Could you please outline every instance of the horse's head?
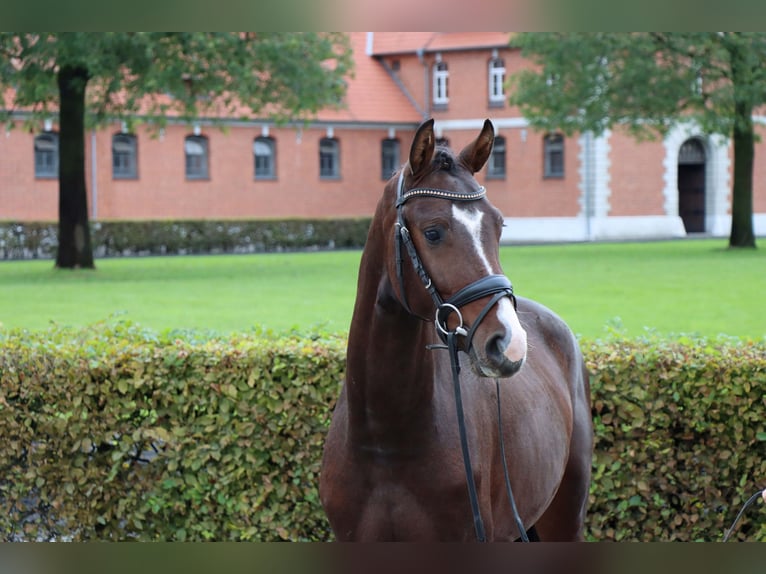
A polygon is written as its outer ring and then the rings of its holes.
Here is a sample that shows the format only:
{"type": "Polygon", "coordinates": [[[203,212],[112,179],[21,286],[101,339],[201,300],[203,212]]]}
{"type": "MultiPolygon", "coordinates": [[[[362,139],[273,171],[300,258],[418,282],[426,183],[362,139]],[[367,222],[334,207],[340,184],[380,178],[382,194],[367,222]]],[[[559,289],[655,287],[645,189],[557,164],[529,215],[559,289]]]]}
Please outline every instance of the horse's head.
{"type": "Polygon", "coordinates": [[[526,333],[518,321],[510,283],[503,273],[499,260],[499,243],[503,222],[502,215],[488,200],[473,175],[483,167],[491,152],[494,140],[494,130],[490,121],[486,120],[480,134],[457,155],[447,148],[435,145],[432,119],[419,127],[412,143],[408,162],[389,183],[387,197],[391,198],[385,224],[394,237],[388,262],[388,275],[397,299],[409,313],[430,319],[434,318],[443,338],[449,333],[456,333],[459,346],[470,355],[473,368],[481,376],[506,377],[518,372],[526,357],[526,333]]]}

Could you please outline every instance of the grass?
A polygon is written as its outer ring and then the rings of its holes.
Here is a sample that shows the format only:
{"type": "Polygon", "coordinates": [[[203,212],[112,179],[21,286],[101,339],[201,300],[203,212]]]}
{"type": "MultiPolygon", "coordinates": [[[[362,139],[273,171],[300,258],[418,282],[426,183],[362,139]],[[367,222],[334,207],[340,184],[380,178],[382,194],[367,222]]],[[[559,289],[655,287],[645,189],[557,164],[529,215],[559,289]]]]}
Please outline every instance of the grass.
{"type": "MultiPolygon", "coordinates": [[[[293,329],[344,332],[348,328],[354,300],[360,251],[252,255],[106,259],[97,261],[97,271],[70,271],[54,269],[51,261],[0,262],[0,324],[4,328],[44,329],[52,323],[80,326],[119,316],[158,331],[176,329],[227,332],[244,331],[257,327],[281,332],[293,329]]],[[[648,328],[664,334],[684,333],[714,336],[722,333],[749,338],[766,337],[766,253],[762,250],[727,250],[723,239],[636,243],[522,246],[502,247],[501,258],[506,273],[512,279],[517,293],[537,299],[558,312],[581,337],[598,337],[616,328],[631,336],[641,334],[648,328]]]]}

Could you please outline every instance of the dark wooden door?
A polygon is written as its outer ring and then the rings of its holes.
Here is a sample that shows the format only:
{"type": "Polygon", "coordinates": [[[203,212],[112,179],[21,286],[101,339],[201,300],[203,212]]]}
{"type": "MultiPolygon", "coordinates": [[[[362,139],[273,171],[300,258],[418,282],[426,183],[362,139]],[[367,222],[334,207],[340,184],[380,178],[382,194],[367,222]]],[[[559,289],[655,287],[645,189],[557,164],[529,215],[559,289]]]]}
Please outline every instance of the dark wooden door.
{"type": "Polygon", "coordinates": [[[705,163],[678,165],[679,214],[688,233],[705,232],[705,163]]]}

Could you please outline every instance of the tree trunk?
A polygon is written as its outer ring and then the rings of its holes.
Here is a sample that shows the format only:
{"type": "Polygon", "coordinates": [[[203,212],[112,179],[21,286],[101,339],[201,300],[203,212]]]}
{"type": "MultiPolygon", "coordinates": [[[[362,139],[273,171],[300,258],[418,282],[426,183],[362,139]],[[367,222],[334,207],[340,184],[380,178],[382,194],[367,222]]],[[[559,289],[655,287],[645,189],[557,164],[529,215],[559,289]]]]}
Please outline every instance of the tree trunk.
{"type": "Polygon", "coordinates": [[[732,224],[729,242],[729,247],[756,247],[753,223],[753,180],[754,134],[752,117],[753,107],[751,99],[747,92],[751,74],[741,47],[734,45],[731,49],[732,77],[735,105],[735,117],[733,133],[734,159],[732,194],[732,224]]]}
{"type": "Polygon", "coordinates": [[[85,169],[85,91],[89,76],[87,68],[72,66],[63,66],[58,73],[58,80],[60,101],[59,170],[59,234],[56,267],[72,269],[79,268],[95,268],[89,229],[85,169]]]}
{"type": "Polygon", "coordinates": [[[750,129],[735,127],[733,140],[734,144],[734,162],[732,194],[732,224],[729,242],[729,247],[756,247],[753,223],[753,198],[752,194],[753,180],[754,134],[749,110],[747,118],[750,129]]]}

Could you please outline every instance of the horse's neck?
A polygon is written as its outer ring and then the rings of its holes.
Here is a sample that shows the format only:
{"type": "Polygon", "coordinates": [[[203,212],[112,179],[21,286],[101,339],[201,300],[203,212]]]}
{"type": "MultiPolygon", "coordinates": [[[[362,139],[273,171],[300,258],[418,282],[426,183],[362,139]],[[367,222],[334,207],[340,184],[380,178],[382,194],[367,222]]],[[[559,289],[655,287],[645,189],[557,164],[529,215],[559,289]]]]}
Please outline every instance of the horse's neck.
{"type": "Polygon", "coordinates": [[[357,300],[351,325],[347,358],[346,390],[351,422],[378,440],[387,441],[386,437],[401,437],[403,429],[409,429],[427,423],[432,406],[434,362],[431,353],[424,346],[433,342],[432,325],[408,314],[392,296],[381,274],[371,273],[364,277],[365,270],[363,261],[358,288],[357,300]]]}

